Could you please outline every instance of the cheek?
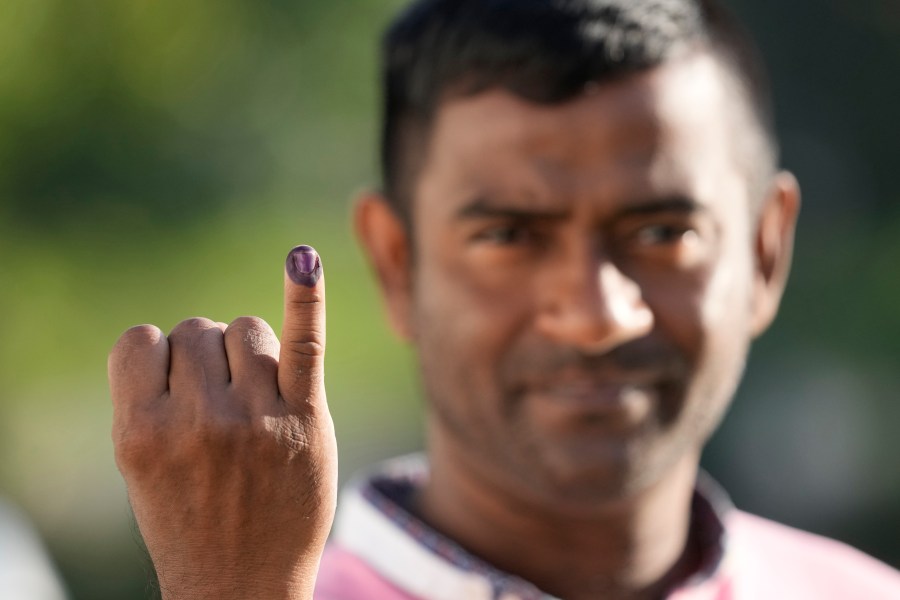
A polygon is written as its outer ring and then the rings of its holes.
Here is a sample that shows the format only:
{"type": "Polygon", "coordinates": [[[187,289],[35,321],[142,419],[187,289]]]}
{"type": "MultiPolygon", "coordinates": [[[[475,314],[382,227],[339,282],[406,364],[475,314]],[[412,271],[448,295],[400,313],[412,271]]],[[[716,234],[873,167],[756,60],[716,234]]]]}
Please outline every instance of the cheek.
{"type": "Polygon", "coordinates": [[[750,256],[741,256],[739,260],[732,260],[726,265],[718,269],[714,277],[710,280],[702,307],[703,321],[710,334],[734,339],[747,340],[749,336],[749,325],[752,312],[752,273],[750,256]]]}
{"type": "Polygon", "coordinates": [[[493,385],[495,370],[502,361],[503,354],[512,345],[528,321],[532,296],[525,281],[516,286],[510,281],[499,282],[491,279],[485,271],[474,269],[463,261],[445,257],[428,257],[429,263],[424,256],[417,269],[414,293],[414,316],[415,338],[419,352],[430,374],[443,373],[443,378],[456,377],[482,388],[493,385]]]}
{"type": "Polygon", "coordinates": [[[740,382],[749,349],[751,320],[751,269],[748,261],[732,261],[727,269],[722,269],[710,283],[710,289],[703,307],[704,341],[698,360],[694,380],[688,395],[689,409],[695,416],[691,419],[700,437],[705,440],[712,434],[724,416],[740,382]]]}
{"type": "Polygon", "coordinates": [[[670,278],[659,278],[643,287],[645,301],[652,307],[656,321],[657,332],[676,345],[691,365],[692,375],[691,387],[703,387],[703,395],[720,396],[732,387],[740,373],[747,350],[751,320],[751,300],[752,264],[750,255],[741,248],[723,248],[716,263],[690,273],[673,274],[670,278]]]}
{"type": "Polygon", "coordinates": [[[493,286],[485,286],[471,273],[454,263],[420,263],[414,291],[414,311],[415,341],[428,410],[437,426],[452,438],[473,447],[481,447],[497,437],[503,419],[504,395],[499,374],[505,356],[513,345],[522,320],[519,315],[527,313],[526,302],[528,295],[506,293],[493,286]]]}
{"type": "Polygon", "coordinates": [[[465,342],[488,344],[498,343],[512,335],[531,310],[532,289],[529,275],[515,265],[495,265],[456,243],[436,244],[421,256],[422,261],[418,265],[414,300],[418,327],[427,330],[441,329],[465,342]]]}
{"type": "Polygon", "coordinates": [[[718,424],[728,407],[742,375],[749,346],[751,275],[749,256],[727,256],[725,251],[721,262],[697,289],[689,306],[694,316],[691,320],[685,319],[683,323],[694,323],[690,330],[685,326],[684,339],[689,340],[693,369],[684,400],[686,414],[685,425],[695,432],[691,435],[706,438],[718,424]]]}

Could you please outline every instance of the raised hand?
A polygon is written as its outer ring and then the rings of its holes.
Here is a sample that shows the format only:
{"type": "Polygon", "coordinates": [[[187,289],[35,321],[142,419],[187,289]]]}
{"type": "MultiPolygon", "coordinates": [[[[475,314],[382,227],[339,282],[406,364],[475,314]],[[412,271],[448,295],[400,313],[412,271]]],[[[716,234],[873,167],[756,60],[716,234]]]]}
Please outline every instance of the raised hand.
{"type": "Polygon", "coordinates": [[[114,410],[113,435],[117,464],[126,482],[133,511],[154,564],[164,599],[311,599],[318,565],[335,511],[337,453],[332,421],[327,408],[323,377],[325,338],[325,293],[320,260],[313,248],[299,245],[287,257],[284,287],[285,315],[281,344],[267,323],[255,317],[242,317],[227,325],[199,317],[178,324],[167,337],[153,325],[134,326],[122,335],[109,356],[109,379],[114,410]]]}

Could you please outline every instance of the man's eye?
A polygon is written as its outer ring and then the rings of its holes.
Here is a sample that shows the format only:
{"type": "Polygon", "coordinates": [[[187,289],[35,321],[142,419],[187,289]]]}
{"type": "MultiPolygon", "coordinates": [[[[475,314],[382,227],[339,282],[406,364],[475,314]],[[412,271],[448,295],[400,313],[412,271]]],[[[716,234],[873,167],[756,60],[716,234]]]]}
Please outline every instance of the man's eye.
{"type": "Polygon", "coordinates": [[[702,224],[690,222],[647,223],[630,232],[623,250],[635,258],[659,264],[688,268],[711,258],[712,245],[708,230],[702,224]]]}
{"type": "Polygon", "coordinates": [[[516,245],[532,242],[536,237],[533,231],[524,226],[518,225],[500,225],[488,228],[480,232],[476,236],[477,240],[499,245],[516,245]]]}
{"type": "Polygon", "coordinates": [[[693,229],[684,226],[664,224],[660,224],[643,227],[637,232],[636,237],[637,242],[643,245],[669,245],[692,240],[696,237],[696,233],[693,229]]]}

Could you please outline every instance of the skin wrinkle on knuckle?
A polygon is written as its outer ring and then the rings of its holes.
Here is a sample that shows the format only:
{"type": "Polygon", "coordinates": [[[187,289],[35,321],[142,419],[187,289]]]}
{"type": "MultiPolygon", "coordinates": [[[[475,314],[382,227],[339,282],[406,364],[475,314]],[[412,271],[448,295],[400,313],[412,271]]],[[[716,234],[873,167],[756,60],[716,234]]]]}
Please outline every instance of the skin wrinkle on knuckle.
{"type": "Polygon", "coordinates": [[[309,416],[304,414],[288,414],[278,417],[266,417],[261,420],[259,429],[265,432],[266,436],[272,440],[280,447],[289,449],[294,456],[306,457],[311,449],[315,447],[315,437],[310,433],[315,427],[309,416]]]}
{"type": "Polygon", "coordinates": [[[295,297],[288,300],[288,305],[291,307],[297,307],[305,311],[309,311],[311,306],[314,306],[323,304],[322,298],[317,295],[311,297],[299,298],[295,297]]]}
{"type": "Polygon", "coordinates": [[[319,357],[324,355],[325,348],[324,337],[314,333],[302,339],[293,339],[286,342],[291,353],[298,356],[319,357]]]}

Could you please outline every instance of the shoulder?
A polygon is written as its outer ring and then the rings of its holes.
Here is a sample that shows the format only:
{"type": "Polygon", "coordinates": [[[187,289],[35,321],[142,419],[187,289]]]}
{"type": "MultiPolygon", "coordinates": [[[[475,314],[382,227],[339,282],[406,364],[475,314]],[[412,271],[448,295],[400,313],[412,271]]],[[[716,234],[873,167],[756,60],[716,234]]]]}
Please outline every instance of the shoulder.
{"type": "Polygon", "coordinates": [[[900,572],[845,544],[738,511],[733,511],[728,518],[729,554],[733,555],[739,587],[754,590],[747,597],[784,598],[815,598],[819,600],[862,598],[873,600],[900,598],[900,572]]]}
{"type": "Polygon", "coordinates": [[[364,560],[350,551],[334,543],[330,543],[325,550],[318,573],[315,591],[315,600],[413,600],[413,597],[405,593],[381,576],[364,560]]]}

